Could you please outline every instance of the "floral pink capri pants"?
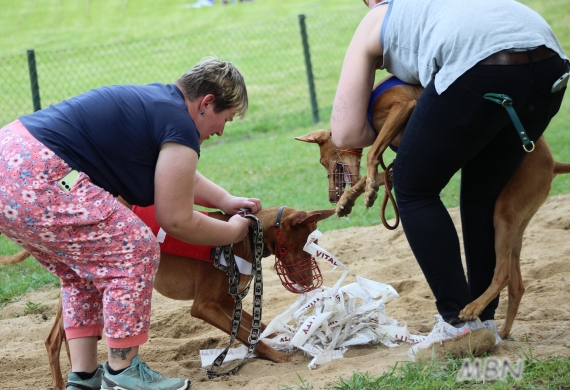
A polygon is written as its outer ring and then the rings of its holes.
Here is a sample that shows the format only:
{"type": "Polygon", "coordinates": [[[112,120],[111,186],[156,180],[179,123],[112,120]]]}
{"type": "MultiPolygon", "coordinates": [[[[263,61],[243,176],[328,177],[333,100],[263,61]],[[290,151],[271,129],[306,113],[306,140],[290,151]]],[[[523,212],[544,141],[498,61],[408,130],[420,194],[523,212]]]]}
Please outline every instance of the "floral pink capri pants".
{"type": "Polygon", "coordinates": [[[159,246],[151,230],[133,213],[108,192],[93,184],[85,173],[80,173],[77,183],[67,192],[58,187],[58,181],[71,171],[71,167],[31,135],[18,120],[0,129],[0,232],[28,251],[47,269],[61,279],[64,325],[68,339],[94,336],[101,337],[104,326],[108,346],[112,348],[125,348],[140,345],[147,341],[150,322],[152,289],[160,255],[159,246]]]}

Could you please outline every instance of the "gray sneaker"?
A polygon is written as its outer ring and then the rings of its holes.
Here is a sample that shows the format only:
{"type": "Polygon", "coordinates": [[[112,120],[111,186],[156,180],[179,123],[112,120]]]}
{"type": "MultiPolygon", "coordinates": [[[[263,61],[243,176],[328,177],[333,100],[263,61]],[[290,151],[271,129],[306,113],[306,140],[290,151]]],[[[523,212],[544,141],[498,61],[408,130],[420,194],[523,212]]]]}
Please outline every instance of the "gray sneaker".
{"type": "Polygon", "coordinates": [[[108,372],[108,362],[104,366],[104,373],[101,388],[101,390],[187,390],[190,386],[190,380],[182,378],[170,378],[164,377],[160,374],[150,369],[145,363],[141,361],[138,354],[132,361],[130,366],[118,375],[113,375],[108,372]]]}
{"type": "Polygon", "coordinates": [[[72,372],[68,373],[68,380],[66,383],[66,390],[97,390],[101,389],[102,380],[103,374],[103,369],[102,365],[99,365],[96,371],[94,376],[88,380],[84,380],[79,377],[76,373],[72,372]]]}

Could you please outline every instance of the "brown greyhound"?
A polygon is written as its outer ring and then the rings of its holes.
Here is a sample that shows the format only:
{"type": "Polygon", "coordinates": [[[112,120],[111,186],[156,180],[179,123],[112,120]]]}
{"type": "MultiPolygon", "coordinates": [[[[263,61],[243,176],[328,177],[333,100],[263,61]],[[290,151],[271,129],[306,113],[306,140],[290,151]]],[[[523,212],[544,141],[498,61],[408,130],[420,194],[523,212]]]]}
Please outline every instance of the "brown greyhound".
{"type": "MultiPolygon", "coordinates": [[[[535,146],[535,150],[527,155],[496,201],[494,212],[496,264],[491,284],[483,294],[464,308],[460,313],[460,317],[465,320],[473,320],[478,317],[484,308],[508,285],[508,307],[505,322],[499,334],[504,339],[510,332],[524,292],[520,268],[520,256],[524,231],[533,216],[548,197],[552,181],[557,174],[570,173],[570,164],[554,161],[551,151],[544,137],[540,137],[535,146]]],[[[396,137],[400,137],[419,96],[423,89],[418,86],[394,86],[386,91],[375,100],[372,112],[374,127],[380,129],[379,134],[367,155],[367,176],[354,183],[335,179],[328,169],[332,165],[343,164],[356,178],[360,164],[361,154],[352,150],[338,150],[332,142],[329,130],[317,130],[296,139],[305,142],[318,143],[320,150],[320,162],[329,173],[329,188],[344,188],[347,183],[353,186],[344,191],[336,207],[337,216],[345,216],[350,213],[355,201],[362,193],[366,192],[365,205],[370,208],[375,200],[379,186],[385,184],[384,175],[378,175],[378,165],[382,164],[382,154],[396,137]]]]}
{"type": "MultiPolygon", "coordinates": [[[[330,130],[317,130],[301,137],[295,137],[296,140],[318,144],[320,148],[320,162],[325,168],[329,174],[329,199],[331,203],[338,202],[336,209],[337,215],[341,217],[350,214],[355,201],[364,191],[365,195],[365,204],[367,208],[372,207],[377,197],[379,187],[384,184],[384,177],[378,173],[378,165],[385,167],[382,157],[384,152],[393,141],[400,137],[416,104],[417,100],[423,91],[423,87],[416,85],[395,85],[384,92],[375,100],[372,110],[373,127],[379,131],[378,136],[368,152],[366,166],[367,176],[359,178],[361,150],[338,150],[330,139],[330,130]],[[334,170],[342,172],[335,175],[334,170]],[[346,185],[351,186],[345,190],[346,185]]],[[[388,76],[375,85],[374,90],[382,84],[393,76],[388,76]]]]}
{"type": "MultiPolygon", "coordinates": [[[[228,276],[222,271],[213,267],[210,262],[161,253],[160,263],[156,276],[154,288],[163,295],[174,300],[194,300],[190,313],[193,317],[201,319],[229,334],[232,328],[234,301],[228,292],[229,285],[228,276]]],[[[263,227],[264,239],[264,256],[275,255],[277,261],[281,261],[290,281],[305,284],[312,279],[300,273],[296,266],[309,272],[313,269],[302,263],[312,260],[303,249],[308,237],[317,227],[317,222],[327,218],[334,214],[334,209],[305,212],[288,207],[283,209],[279,228],[276,224],[279,207],[272,207],[261,210],[255,215],[263,227]],[[276,251],[276,235],[279,229],[286,241],[290,250],[276,251]],[[301,260],[301,264],[295,264],[297,259],[301,260]]],[[[60,302],[57,315],[49,336],[45,341],[55,390],[65,389],[59,361],[62,342],[66,343],[60,302]]],[[[255,351],[255,355],[280,363],[289,361],[292,355],[278,351],[259,340],[255,351]]],[[[233,245],[235,255],[252,262],[254,255],[251,241],[252,231],[243,241],[233,245]]],[[[236,338],[245,345],[249,345],[248,338],[251,329],[252,315],[243,311],[241,324],[236,338]]],[[[24,250],[15,255],[0,258],[0,264],[13,264],[23,260],[30,255],[24,250]]],[[[226,221],[231,217],[219,212],[212,212],[208,216],[226,221]]],[[[246,275],[240,275],[239,291],[246,286],[250,278],[246,275]]]]}

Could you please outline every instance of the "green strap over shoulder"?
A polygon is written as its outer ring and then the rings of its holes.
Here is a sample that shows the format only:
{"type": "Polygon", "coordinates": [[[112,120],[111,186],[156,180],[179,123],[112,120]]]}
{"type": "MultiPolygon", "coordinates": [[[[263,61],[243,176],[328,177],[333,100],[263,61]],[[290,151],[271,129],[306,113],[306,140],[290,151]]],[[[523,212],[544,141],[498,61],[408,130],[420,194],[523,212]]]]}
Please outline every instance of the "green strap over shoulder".
{"type": "Polygon", "coordinates": [[[507,95],[503,94],[491,93],[484,94],[484,98],[490,101],[501,105],[505,108],[511,119],[523,144],[523,149],[527,152],[532,152],[534,149],[534,142],[530,140],[512,105],[513,100],[507,95]]]}

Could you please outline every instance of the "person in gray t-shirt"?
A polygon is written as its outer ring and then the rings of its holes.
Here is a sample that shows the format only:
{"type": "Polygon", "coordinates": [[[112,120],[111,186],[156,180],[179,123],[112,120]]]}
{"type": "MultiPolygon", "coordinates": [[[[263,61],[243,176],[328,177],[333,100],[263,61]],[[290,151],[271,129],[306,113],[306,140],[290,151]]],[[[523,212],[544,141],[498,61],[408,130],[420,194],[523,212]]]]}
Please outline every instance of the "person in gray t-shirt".
{"type": "MultiPolygon", "coordinates": [[[[552,88],[555,81],[569,71],[568,58],[548,25],[538,13],[515,0],[437,0],[423,1],[401,0],[370,0],[370,9],[356,30],[346,53],[331,116],[332,139],[339,148],[360,148],[372,145],[377,135],[368,122],[366,112],[377,69],[385,69],[407,83],[420,84],[425,88],[409,120],[400,143],[393,171],[394,187],[403,228],[409,243],[435,297],[438,312],[448,325],[464,326],[458,314],[468,304],[483,293],[491,283],[495,264],[493,213],[496,199],[526,155],[514,125],[505,109],[483,97],[487,93],[507,94],[513,101],[513,106],[531,140],[536,142],[559,109],[566,88],[552,88]],[[461,216],[468,280],[464,276],[458,234],[439,194],[458,170],[461,170],[461,216]]],[[[484,309],[478,318],[484,323],[493,324],[498,297],[484,309]]]]}

